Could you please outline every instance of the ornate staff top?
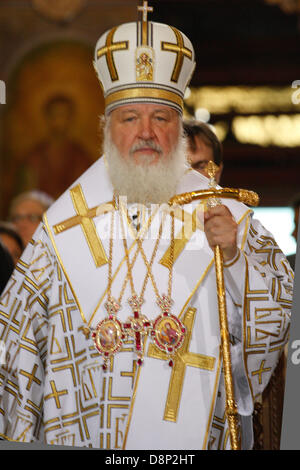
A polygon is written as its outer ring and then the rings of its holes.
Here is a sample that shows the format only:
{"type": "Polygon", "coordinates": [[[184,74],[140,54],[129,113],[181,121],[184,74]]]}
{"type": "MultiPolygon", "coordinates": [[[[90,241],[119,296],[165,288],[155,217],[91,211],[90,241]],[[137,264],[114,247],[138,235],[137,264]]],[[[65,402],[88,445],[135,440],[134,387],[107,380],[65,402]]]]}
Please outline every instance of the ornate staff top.
{"type": "Polygon", "coordinates": [[[220,198],[227,198],[236,199],[245,204],[255,207],[259,205],[259,198],[258,194],[252,191],[244,189],[227,188],[223,188],[217,189],[216,186],[217,185],[214,179],[215,175],[218,170],[218,166],[212,161],[210,161],[206,168],[209,175],[210,176],[209,189],[202,190],[189,192],[176,195],[169,200],[169,205],[180,205],[187,204],[197,199],[220,198]]]}

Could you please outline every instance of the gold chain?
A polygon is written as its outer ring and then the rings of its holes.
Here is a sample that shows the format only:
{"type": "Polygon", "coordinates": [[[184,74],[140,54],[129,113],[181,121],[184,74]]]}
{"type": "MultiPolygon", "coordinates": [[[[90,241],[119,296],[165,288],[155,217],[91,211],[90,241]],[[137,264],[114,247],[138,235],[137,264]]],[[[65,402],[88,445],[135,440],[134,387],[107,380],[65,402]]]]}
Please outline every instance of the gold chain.
{"type": "MultiPolygon", "coordinates": [[[[124,249],[127,268],[127,273],[121,289],[119,300],[117,301],[111,296],[112,280],[113,248],[115,215],[114,210],[111,215],[108,268],[107,300],[105,307],[108,313],[108,318],[104,318],[97,326],[95,331],[92,334],[96,348],[104,358],[103,369],[106,370],[108,357],[114,355],[122,346],[126,334],[134,337],[135,349],[137,356],[137,364],[142,366],[143,362],[144,347],[142,344],[142,338],[146,335],[155,336],[154,340],[159,348],[167,353],[167,358],[169,358],[169,365],[173,367],[173,362],[172,358],[174,353],[182,344],[185,332],[184,328],[180,321],[170,313],[170,307],[173,302],[171,297],[172,291],[174,256],[174,234],[175,216],[173,208],[170,212],[171,218],[171,251],[170,262],[168,266],[169,271],[168,282],[168,293],[160,296],[152,271],[153,262],[156,256],[159,244],[161,239],[166,215],[164,211],[150,260],[149,262],[147,258],[143,246],[144,237],[142,238],[142,231],[147,228],[146,234],[154,216],[158,210],[151,212],[147,222],[143,224],[142,228],[139,232],[135,230],[134,236],[137,244],[137,248],[133,258],[132,263],[130,263],[128,246],[123,215],[121,204],[119,210],[120,224],[122,231],[124,249]],[[151,279],[157,302],[162,311],[161,315],[152,322],[148,318],[141,314],[141,306],[144,301],[143,297],[145,292],[147,283],[149,278],[151,279]],[[123,296],[128,279],[131,285],[131,291],[132,295],[128,302],[133,310],[133,315],[128,318],[126,323],[122,324],[115,316],[121,307],[121,300],[123,296]],[[140,296],[137,295],[134,287],[133,274],[133,267],[137,258],[138,253],[140,252],[146,267],[146,274],[143,283],[140,296]],[[166,340],[161,337],[161,329],[164,326],[165,318],[170,315],[173,321],[176,325],[176,344],[171,347],[166,340]],[[103,329],[107,323],[111,326],[112,321],[116,332],[118,332],[116,339],[108,346],[102,342],[103,329]]],[[[132,225],[127,209],[125,212],[127,224],[131,230],[132,225]]]]}
{"type": "Polygon", "coordinates": [[[110,236],[109,250],[108,269],[108,278],[107,295],[110,300],[111,296],[112,276],[112,266],[113,246],[113,240],[114,232],[113,234],[114,226],[114,218],[115,212],[113,209],[111,216],[110,236]]]}
{"type": "MultiPolygon", "coordinates": [[[[143,285],[140,296],[140,298],[144,298],[143,297],[149,277],[151,278],[152,282],[156,294],[157,296],[157,290],[156,286],[151,270],[157,251],[160,239],[162,234],[163,222],[160,225],[158,237],[151,257],[150,264],[148,261],[142,247],[142,241],[140,237],[134,237],[138,245],[138,249],[136,253],[140,252],[144,260],[145,264],[147,268],[147,273],[143,285]]],[[[136,295],[134,287],[132,272],[132,268],[133,264],[132,263],[130,267],[128,252],[128,248],[127,243],[125,237],[125,232],[123,219],[121,216],[121,220],[124,248],[127,262],[128,270],[128,274],[130,279],[131,285],[132,295],[136,295]]],[[[129,225],[130,223],[128,214],[126,214],[129,225]]]]}
{"type": "MultiPolygon", "coordinates": [[[[143,296],[149,276],[150,277],[155,293],[157,300],[161,299],[160,298],[159,292],[151,269],[156,255],[160,239],[161,239],[162,232],[164,220],[163,220],[160,225],[158,237],[153,251],[151,259],[149,263],[144,251],[141,238],[139,236],[135,238],[138,245],[138,249],[142,256],[147,269],[147,273],[145,278],[140,297],[143,298],[143,296]]],[[[174,212],[172,209],[171,214],[172,221],[171,230],[171,239],[170,262],[169,266],[168,289],[168,296],[171,300],[172,286],[172,281],[174,258],[174,212]]],[[[127,263],[129,262],[128,253],[128,249],[127,244],[125,241],[124,227],[122,218],[122,225],[124,245],[126,255],[127,263]]],[[[132,264],[131,267],[128,263],[128,270],[130,278],[132,293],[135,293],[133,282],[132,271],[132,264]]],[[[130,223],[128,213],[126,214],[127,218],[129,225],[130,223]]],[[[164,214],[165,219],[166,214],[164,214]]]]}
{"type": "MultiPolygon", "coordinates": [[[[123,221],[122,214],[120,213],[123,241],[125,251],[125,255],[127,264],[127,274],[123,283],[118,301],[119,306],[120,305],[129,278],[131,285],[131,289],[134,293],[134,288],[132,274],[132,270],[136,260],[138,254],[140,250],[141,241],[140,237],[135,237],[135,241],[138,243],[138,247],[130,264],[129,257],[129,252],[126,241],[125,237],[125,233],[123,221]]],[[[108,278],[107,297],[110,301],[111,297],[112,275],[113,244],[114,230],[114,210],[111,217],[110,238],[109,250],[108,269],[108,278]]],[[[146,232],[150,225],[154,216],[157,214],[157,209],[149,218],[149,219],[145,225],[144,230],[146,232]]],[[[152,260],[151,265],[153,263],[158,246],[159,240],[161,236],[162,225],[160,228],[160,235],[158,239],[152,256],[152,260]]],[[[148,274],[145,279],[144,284],[141,295],[143,295],[147,284],[148,274]]],[[[148,263],[147,259],[145,263],[148,263]]]]}
{"type": "MultiPolygon", "coordinates": [[[[146,288],[147,282],[150,276],[157,300],[159,300],[160,296],[151,270],[157,251],[160,239],[162,234],[163,221],[160,226],[158,238],[155,245],[150,262],[149,264],[142,246],[141,236],[135,237],[138,246],[131,263],[131,265],[129,259],[129,252],[125,238],[122,214],[121,219],[125,252],[127,265],[127,273],[121,289],[120,295],[117,303],[120,305],[129,278],[130,279],[132,292],[134,293],[134,289],[132,271],[134,265],[138,254],[140,251],[147,269],[147,273],[144,282],[141,293],[141,297],[143,296],[146,288]]],[[[108,273],[107,300],[112,300],[111,294],[112,280],[112,264],[113,254],[114,220],[115,212],[113,209],[111,216],[110,239],[109,248],[108,273]]],[[[170,262],[169,267],[168,290],[168,297],[171,298],[172,284],[172,276],[174,257],[174,212],[172,209],[171,214],[172,220],[171,239],[170,262]]],[[[153,215],[152,213],[144,227],[146,232],[158,210],[158,208],[153,215]]],[[[90,327],[89,325],[83,329],[83,332],[87,338],[90,331],[90,327]]],[[[128,213],[126,213],[128,219],[128,213]]]]}

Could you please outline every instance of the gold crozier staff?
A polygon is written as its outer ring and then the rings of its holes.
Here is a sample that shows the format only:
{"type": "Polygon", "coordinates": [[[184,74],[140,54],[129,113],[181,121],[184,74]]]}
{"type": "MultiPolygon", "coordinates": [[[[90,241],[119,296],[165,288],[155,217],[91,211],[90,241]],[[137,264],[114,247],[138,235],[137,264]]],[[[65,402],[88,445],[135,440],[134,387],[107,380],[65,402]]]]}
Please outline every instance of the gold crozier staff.
{"type": "MultiPolygon", "coordinates": [[[[214,246],[214,256],[219,314],[220,334],[223,363],[226,398],[226,415],[228,423],[230,435],[230,441],[232,450],[240,450],[241,447],[237,407],[235,397],[233,380],[231,363],[230,342],[227,317],[225,287],[223,268],[223,254],[219,245],[214,246]]],[[[254,206],[258,205],[259,199],[255,192],[243,190],[237,190],[229,188],[216,189],[217,184],[215,180],[215,175],[218,169],[217,165],[211,161],[207,164],[207,171],[210,177],[209,190],[197,191],[178,195],[170,200],[169,204],[184,204],[190,202],[195,199],[204,199],[208,198],[207,206],[212,207],[221,204],[219,197],[228,197],[234,198],[254,206]]]]}

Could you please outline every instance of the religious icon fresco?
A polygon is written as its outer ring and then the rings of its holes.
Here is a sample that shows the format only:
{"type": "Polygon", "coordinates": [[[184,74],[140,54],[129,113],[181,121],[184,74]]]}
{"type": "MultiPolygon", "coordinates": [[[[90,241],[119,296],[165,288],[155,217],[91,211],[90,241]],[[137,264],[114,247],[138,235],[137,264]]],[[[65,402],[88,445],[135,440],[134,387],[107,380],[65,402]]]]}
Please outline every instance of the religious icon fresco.
{"type": "Polygon", "coordinates": [[[93,51],[87,46],[78,42],[64,41],[41,45],[27,54],[15,69],[7,86],[8,96],[3,122],[2,163],[6,175],[4,187],[2,191],[3,208],[17,193],[33,189],[43,190],[55,199],[71,185],[101,154],[101,137],[99,117],[103,112],[103,95],[92,65],[93,51]]]}

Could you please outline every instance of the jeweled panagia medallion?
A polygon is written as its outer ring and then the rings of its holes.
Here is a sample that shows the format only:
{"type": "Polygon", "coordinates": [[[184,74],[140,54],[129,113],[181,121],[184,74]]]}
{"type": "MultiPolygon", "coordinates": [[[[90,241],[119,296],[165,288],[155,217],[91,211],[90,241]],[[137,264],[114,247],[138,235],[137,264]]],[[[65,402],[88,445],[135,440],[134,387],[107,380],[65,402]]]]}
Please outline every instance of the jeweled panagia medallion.
{"type": "Polygon", "coordinates": [[[162,351],[166,353],[169,358],[169,365],[173,367],[173,362],[172,357],[182,345],[184,340],[186,331],[185,327],[178,317],[177,317],[170,312],[170,309],[172,301],[167,296],[163,295],[159,302],[158,302],[162,310],[162,314],[157,317],[154,322],[151,334],[153,340],[156,346],[162,351]]]}
{"type": "Polygon", "coordinates": [[[100,354],[104,359],[103,369],[106,370],[107,366],[107,361],[109,358],[120,350],[124,336],[122,325],[116,318],[111,318],[109,317],[102,320],[97,326],[95,330],[92,334],[92,336],[96,348],[100,354]]]}
{"type": "Polygon", "coordinates": [[[123,340],[125,337],[122,324],[115,316],[120,308],[120,306],[112,297],[106,302],[105,307],[109,315],[99,322],[92,334],[93,339],[95,347],[103,358],[104,360],[103,366],[103,370],[107,370],[107,361],[115,354],[121,349],[123,340]]]}

